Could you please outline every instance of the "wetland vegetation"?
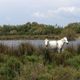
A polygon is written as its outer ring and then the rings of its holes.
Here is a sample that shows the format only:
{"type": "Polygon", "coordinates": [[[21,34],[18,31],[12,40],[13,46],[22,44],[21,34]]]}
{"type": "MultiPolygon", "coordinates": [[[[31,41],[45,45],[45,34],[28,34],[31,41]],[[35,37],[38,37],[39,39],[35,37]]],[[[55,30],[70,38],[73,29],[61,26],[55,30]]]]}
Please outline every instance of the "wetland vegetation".
{"type": "Polygon", "coordinates": [[[28,43],[21,43],[17,48],[13,47],[9,47],[2,44],[0,44],[0,80],[79,80],[80,78],[80,46],[78,46],[77,50],[73,50],[75,49],[73,47],[67,48],[61,53],[57,53],[56,51],[52,51],[43,47],[37,47],[32,45],[28,43]]]}

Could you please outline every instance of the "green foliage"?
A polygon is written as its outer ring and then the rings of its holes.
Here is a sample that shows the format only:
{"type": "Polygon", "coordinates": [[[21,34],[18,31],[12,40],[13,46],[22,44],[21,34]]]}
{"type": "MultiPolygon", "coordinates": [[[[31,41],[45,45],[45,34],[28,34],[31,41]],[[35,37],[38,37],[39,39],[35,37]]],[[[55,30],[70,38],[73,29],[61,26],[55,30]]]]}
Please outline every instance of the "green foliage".
{"type": "Polygon", "coordinates": [[[0,69],[0,76],[3,76],[3,80],[14,80],[14,79],[16,76],[17,75],[21,74],[20,73],[21,68],[21,64],[19,60],[14,57],[12,57],[8,59],[5,63],[0,69]]]}
{"type": "Polygon", "coordinates": [[[39,61],[39,60],[38,56],[34,55],[28,56],[25,55],[23,59],[24,63],[25,63],[26,60],[34,63],[35,62],[39,61]]]}
{"type": "Polygon", "coordinates": [[[22,54],[28,55],[32,55],[34,51],[35,54],[36,52],[36,47],[32,47],[34,46],[29,43],[23,43],[21,44],[20,44],[18,49],[19,53],[19,55],[24,55],[22,54]]]}
{"type": "Polygon", "coordinates": [[[59,54],[57,53],[53,53],[51,56],[52,62],[56,64],[57,65],[64,65],[65,66],[66,65],[65,61],[66,63],[66,60],[74,56],[72,55],[74,54],[69,53],[71,52],[65,51],[59,54]]]}
{"type": "Polygon", "coordinates": [[[75,30],[74,30],[71,28],[67,28],[63,30],[61,34],[61,36],[65,36],[69,39],[67,40],[74,40],[76,36],[76,34],[75,30]]]}
{"type": "Polygon", "coordinates": [[[79,72],[74,68],[69,67],[65,67],[59,66],[60,67],[56,67],[55,70],[54,68],[52,72],[53,76],[53,80],[75,80],[80,79],[80,72],[79,72]]]}
{"type": "Polygon", "coordinates": [[[80,54],[80,45],[78,45],[77,50],[77,54],[80,54]]]}
{"type": "Polygon", "coordinates": [[[62,28],[58,27],[58,28],[54,26],[51,25],[39,24],[36,22],[31,22],[33,23],[28,22],[28,23],[21,25],[15,25],[17,26],[11,25],[3,25],[3,27],[0,27],[0,34],[3,35],[27,35],[25,34],[30,35],[43,35],[56,34],[60,34],[62,30],[62,28]]]}
{"type": "Polygon", "coordinates": [[[65,27],[66,29],[69,28],[76,32],[76,33],[80,33],[80,23],[71,23],[69,24],[65,27]]]}
{"type": "Polygon", "coordinates": [[[52,79],[52,75],[48,74],[50,73],[46,73],[44,74],[40,74],[38,78],[38,80],[51,80],[52,79]]]}
{"type": "Polygon", "coordinates": [[[17,25],[3,25],[3,27],[0,26],[0,37],[1,35],[0,39],[16,39],[23,38],[21,39],[25,38],[23,39],[28,38],[28,39],[31,38],[29,39],[36,38],[41,38],[39,39],[43,38],[47,38],[46,37],[58,39],[58,38],[66,36],[66,38],[67,36],[69,40],[72,40],[76,38],[76,36],[77,38],[80,32],[80,23],[73,23],[66,25],[68,26],[62,27],[56,25],[52,25],[40,24],[36,22],[31,22],[33,23],[29,22],[25,23],[27,24],[17,25]],[[44,37],[39,37],[42,35],[44,37]],[[6,35],[8,36],[3,36],[6,35]],[[24,36],[21,36],[22,35],[24,36]]]}
{"type": "Polygon", "coordinates": [[[67,36],[69,40],[73,40],[78,36],[76,35],[80,33],[80,23],[72,23],[70,24],[69,24],[65,27],[64,28],[62,31],[61,35],[63,36],[67,36]]]}
{"type": "Polygon", "coordinates": [[[77,56],[76,56],[67,60],[67,62],[66,60],[67,64],[78,69],[80,68],[80,55],[79,55],[77,56]]]}
{"type": "Polygon", "coordinates": [[[15,47],[11,48],[7,46],[6,46],[5,46],[1,44],[0,48],[2,49],[0,55],[0,80],[79,80],[80,78],[80,56],[79,51],[73,51],[73,48],[70,48],[65,50],[61,53],[58,53],[54,51],[51,51],[48,49],[41,47],[38,48],[31,45],[32,44],[28,44],[22,43],[24,44],[19,45],[19,48],[13,48],[15,47]],[[6,48],[7,47],[7,50],[6,48]]]}

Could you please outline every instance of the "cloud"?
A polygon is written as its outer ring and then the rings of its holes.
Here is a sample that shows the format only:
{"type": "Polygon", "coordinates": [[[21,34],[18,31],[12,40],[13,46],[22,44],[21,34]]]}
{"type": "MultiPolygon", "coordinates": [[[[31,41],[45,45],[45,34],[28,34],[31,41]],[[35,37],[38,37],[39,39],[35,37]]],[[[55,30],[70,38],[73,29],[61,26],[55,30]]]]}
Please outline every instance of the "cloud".
{"type": "Polygon", "coordinates": [[[76,8],[74,7],[61,7],[56,10],[55,11],[56,13],[63,12],[67,12],[71,13],[75,11],[76,8]]]}
{"type": "Polygon", "coordinates": [[[50,10],[46,12],[35,12],[33,13],[33,17],[42,18],[50,18],[54,16],[54,12],[50,10]]]}
{"type": "Polygon", "coordinates": [[[8,16],[6,16],[5,19],[7,21],[11,21],[11,18],[8,16]]]}
{"type": "Polygon", "coordinates": [[[33,17],[42,18],[53,18],[57,16],[61,16],[65,15],[65,18],[67,16],[71,17],[70,16],[72,17],[72,15],[75,16],[80,16],[80,8],[72,6],[70,7],[61,7],[53,10],[49,10],[45,12],[40,12],[38,11],[33,13],[33,17]]]}
{"type": "Polygon", "coordinates": [[[36,12],[34,14],[33,12],[33,17],[44,18],[45,18],[45,14],[44,13],[36,12]]]}

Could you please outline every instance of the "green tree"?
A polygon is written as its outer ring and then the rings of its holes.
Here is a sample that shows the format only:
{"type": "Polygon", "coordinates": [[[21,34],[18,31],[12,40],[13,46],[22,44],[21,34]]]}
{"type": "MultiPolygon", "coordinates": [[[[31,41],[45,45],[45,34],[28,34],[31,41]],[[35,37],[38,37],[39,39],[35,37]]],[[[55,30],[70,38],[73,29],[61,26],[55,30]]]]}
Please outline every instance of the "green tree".
{"type": "Polygon", "coordinates": [[[62,37],[66,36],[68,39],[69,40],[74,40],[76,36],[76,34],[75,30],[74,30],[70,28],[66,28],[68,29],[64,29],[61,34],[61,38],[62,37]]]}

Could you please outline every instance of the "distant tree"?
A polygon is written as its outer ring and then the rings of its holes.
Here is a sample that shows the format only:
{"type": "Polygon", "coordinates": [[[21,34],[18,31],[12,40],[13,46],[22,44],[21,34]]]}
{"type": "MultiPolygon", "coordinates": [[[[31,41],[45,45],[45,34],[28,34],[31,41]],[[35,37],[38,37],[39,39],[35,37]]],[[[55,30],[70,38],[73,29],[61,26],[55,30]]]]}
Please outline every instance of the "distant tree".
{"type": "Polygon", "coordinates": [[[11,29],[10,34],[17,34],[17,31],[16,30],[12,30],[11,29]]]}
{"type": "Polygon", "coordinates": [[[69,40],[74,40],[76,36],[76,34],[75,30],[74,30],[70,28],[66,28],[68,29],[64,29],[61,34],[62,37],[66,36],[68,39],[69,40]]]}

